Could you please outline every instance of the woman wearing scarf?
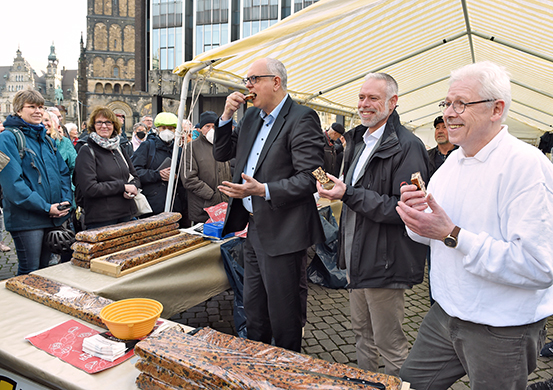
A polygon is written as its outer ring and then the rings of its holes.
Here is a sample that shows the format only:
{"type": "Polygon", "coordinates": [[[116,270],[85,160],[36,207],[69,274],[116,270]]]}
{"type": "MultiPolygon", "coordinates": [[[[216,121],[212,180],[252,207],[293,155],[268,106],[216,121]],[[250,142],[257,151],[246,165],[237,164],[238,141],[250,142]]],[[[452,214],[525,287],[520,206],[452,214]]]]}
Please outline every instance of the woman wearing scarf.
{"type": "Polygon", "coordinates": [[[131,142],[132,144],[133,152],[137,150],[141,143],[145,141],[146,140],[147,132],[147,125],[141,122],[137,122],[133,127],[133,134],[131,142]]]}
{"type": "Polygon", "coordinates": [[[138,192],[140,181],[129,157],[119,146],[119,136],[121,129],[121,124],[112,110],[106,107],[95,107],[88,121],[89,136],[86,143],[79,151],[76,161],[75,170],[73,179],[76,186],[76,203],[84,209],[84,223],[86,229],[101,227],[129,221],[133,218],[137,211],[133,198],[138,192]]]}
{"type": "Polygon", "coordinates": [[[43,242],[44,237],[48,230],[60,226],[68,218],[69,208],[58,209],[59,204],[69,206],[72,199],[70,184],[69,170],[61,155],[54,146],[53,142],[46,137],[46,130],[42,122],[44,111],[44,100],[39,92],[32,90],[21,90],[15,96],[13,102],[14,114],[9,116],[4,123],[5,131],[0,134],[0,149],[10,160],[0,172],[0,184],[3,190],[3,202],[6,229],[12,234],[19,261],[18,275],[25,274],[47,266],[52,253],[43,242]]]}

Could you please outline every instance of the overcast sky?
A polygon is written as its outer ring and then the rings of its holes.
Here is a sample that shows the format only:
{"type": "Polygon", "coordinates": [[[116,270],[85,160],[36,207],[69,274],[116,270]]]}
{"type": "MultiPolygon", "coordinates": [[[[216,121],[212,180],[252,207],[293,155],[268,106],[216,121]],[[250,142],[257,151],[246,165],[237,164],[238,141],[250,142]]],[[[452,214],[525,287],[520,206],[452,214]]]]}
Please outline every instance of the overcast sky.
{"type": "Polygon", "coordinates": [[[46,71],[51,46],[53,41],[60,68],[77,69],[80,52],[81,31],[86,46],[86,24],[87,0],[1,0],[2,20],[0,24],[1,37],[0,42],[0,66],[12,66],[18,46],[22,54],[39,76],[46,71]]]}

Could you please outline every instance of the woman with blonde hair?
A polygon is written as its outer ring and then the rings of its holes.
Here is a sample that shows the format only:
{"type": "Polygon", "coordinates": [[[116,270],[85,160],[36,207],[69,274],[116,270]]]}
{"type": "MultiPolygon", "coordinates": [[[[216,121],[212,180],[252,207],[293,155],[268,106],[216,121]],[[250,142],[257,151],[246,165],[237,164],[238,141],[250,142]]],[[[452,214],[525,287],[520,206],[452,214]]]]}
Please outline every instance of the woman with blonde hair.
{"type": "Polygon", "coordinates": [[[60,154],[61,154],[69,169],[71,177],[72,177],[75,167],[75,162],[77,155],[77,153],[71,141],[67,137],[63,136],[62,130],[58,118],[54,112],[46,111],[43,118],[43,123],[46,127],[47,133],[53,140],[60,154]]]}

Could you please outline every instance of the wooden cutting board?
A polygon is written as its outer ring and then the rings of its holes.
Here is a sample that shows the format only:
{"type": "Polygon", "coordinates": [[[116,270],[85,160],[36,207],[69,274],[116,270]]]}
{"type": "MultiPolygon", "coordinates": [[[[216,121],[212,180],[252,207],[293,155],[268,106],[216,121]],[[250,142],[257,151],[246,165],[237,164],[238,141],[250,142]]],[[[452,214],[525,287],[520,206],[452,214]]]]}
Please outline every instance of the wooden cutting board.
{"type": "MultiPolygon", "coordinates": [[[[90,260],[90,270],[94,272],[103,274],[114,277],[120,277],[158,263],[180,255],[211,243],[208,239],[191,246],[164,256],[154,259],[142,264],[123,270],[124,263],[119,264],[111,262],[105,261],[106,258],[115,254],[115,253],[97,258],[90,260]]],[[[128,252],[142,247],[145,248],[154,244],[156,244],[164,240],[159,240],[152,243],[145,244],[125,250],[116,253],[118,254],[128,252]]],[[[179,236],[173,236],[172,239],[179,236]]],[[[184,236],[186,234],[180,233],[184,236]]]]}

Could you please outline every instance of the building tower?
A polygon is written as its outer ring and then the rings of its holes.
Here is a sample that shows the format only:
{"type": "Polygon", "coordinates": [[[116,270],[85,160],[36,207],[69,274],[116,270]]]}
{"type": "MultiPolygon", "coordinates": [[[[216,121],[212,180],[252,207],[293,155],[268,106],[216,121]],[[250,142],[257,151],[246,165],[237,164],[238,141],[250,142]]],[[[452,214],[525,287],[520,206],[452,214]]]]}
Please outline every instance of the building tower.
{"type": "Polygon", "coordinates": [[[86,68],[86,98],[81,101],[86,101],[86,114],[83,119],[87,118],[95,106],[101,105],[108,107],[117,113],[125,114],[125,130],[129,136],[132,130],[133,123],[137,122],[141,115],[148,113],[151,106],[149,97],[146,93],[136,92],[134,87],[135,67],[135,0],[88,0],[87,31],[86,50],[84,50],[84,61],[86,68]]]}
{"type": "Polygon", "coordinates": [[[87,71],[86,50],[82,34],[81,33],[80,48],[80,54],[78,62],[78,72],[77,76],[78,92],[77,100],[78,108],[78,121],[79,131],[81,131],[81,122],[86,121],[87,119],[87,113],[86,108],[88,104],[87,101],[87,71]]]}
{"type": "Polygon", "coordinates": [[[7,117],[10,113],[11,115],[13,98],[18,91],[28,89],[35,89],[36,84],[34,71],[22,55],[22,53],[18,47],[18,49],[12,65],[7,73],[3,76],[5,80],[5,85],[2,91],[0,91],[1,95],[0,100],[0,117],[7,117]]]}
{"type": "Polygon", "coordinates": [[[58,71],[58,64],[59,62],[55,53],[55,46],[53,42],[50,48],[50,53],[48,57],[48,61],[47,70],[45,77],[46,81],[46,89],[44,92],[44,97],[47,101],[54,102],[56,101],[56,89],[61,88],[61,75],[58,71]]]}

